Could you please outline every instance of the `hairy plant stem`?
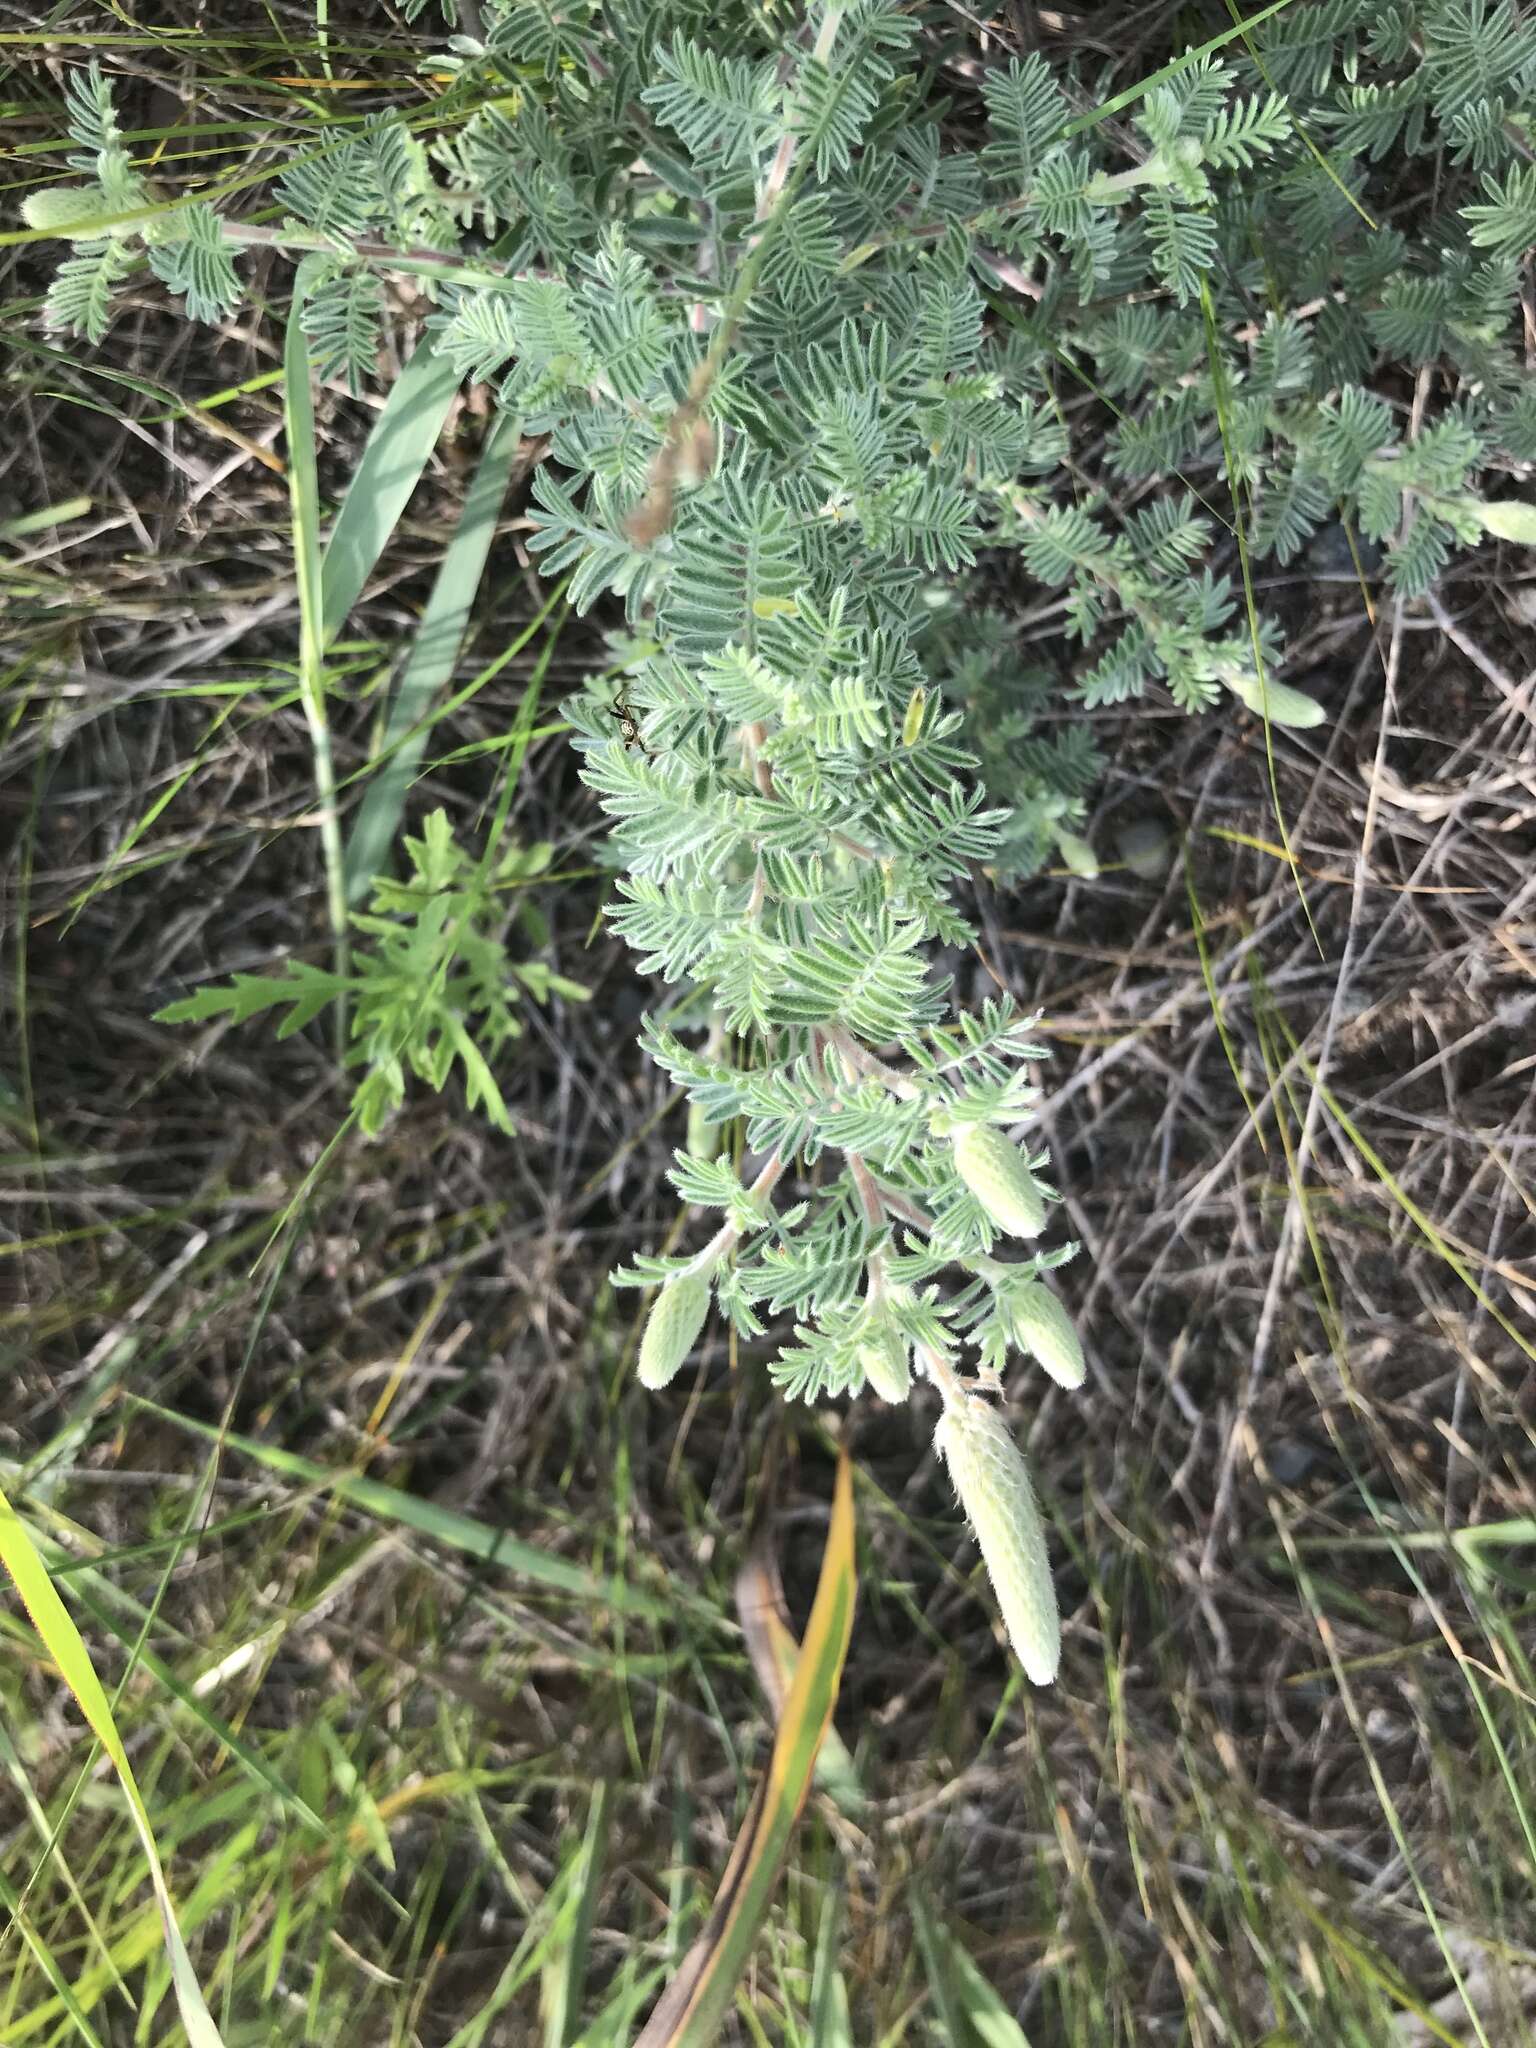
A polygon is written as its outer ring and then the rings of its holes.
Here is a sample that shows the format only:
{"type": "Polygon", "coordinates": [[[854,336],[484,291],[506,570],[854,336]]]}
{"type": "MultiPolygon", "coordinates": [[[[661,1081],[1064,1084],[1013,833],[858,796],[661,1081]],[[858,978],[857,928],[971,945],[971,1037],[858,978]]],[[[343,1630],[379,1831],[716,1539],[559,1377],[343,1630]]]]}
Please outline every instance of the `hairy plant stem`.
{"type": "MultiPolygon", "coordinates": [[[[744,1235],[743,1226],[727,1221],[676,1277],[698,1273],[708,1274],[744,1235]]],[[[788,1162],[776,1151],[768,1159],[747,1191],[748,1201],[761,1201],[769,1195],[785,1171],[788,1162]]]]}

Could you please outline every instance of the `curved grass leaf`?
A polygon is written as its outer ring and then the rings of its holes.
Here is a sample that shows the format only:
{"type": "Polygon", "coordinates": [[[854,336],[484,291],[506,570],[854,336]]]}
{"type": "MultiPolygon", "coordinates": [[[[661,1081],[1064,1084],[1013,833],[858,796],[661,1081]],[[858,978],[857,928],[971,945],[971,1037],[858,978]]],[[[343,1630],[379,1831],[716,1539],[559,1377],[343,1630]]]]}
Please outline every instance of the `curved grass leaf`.
{"type": "Polygon", "coordinates": [[[657,2005],[634,2048],[702,2048],[716,2039],[773,1899],[836,1700],[851,1630],[856,1591],[851,1471],[846,1450],[839,1459],[831,1518],[817,1590],[794,1677],[780,1717],[770,1762],[736,1842],[707,1923],[657,2005]]]}
{"type": "Polygon", "coordinates": [[[428,339],[418,347],[395,384],[371,432],[325,548],[321,572],[320,620],[322,639],[328,642],[340,630],[383,552],[429,460],[461,380],[453,365],[440,356],[428,339]]]}
{"type": "Polygon", "coordinates": [[[29,1534],[5,1495],[0,1493],[0,1556],[43,1643],[119,1777],[148,1865],[179,2012],[191,2048],[223,2048],[221,2037],[204,2001],[184,1943],[146,1809],[107,1698],[81,1636],[55,1588],[29,1534]]]}
{"type": "MultiPolygon", "coordinates": [[[[350,833],[345,850],[345,874],[348,902],[354,904],[365,895],[375,874],[385,867],[411,783],[424,751],[429,727],[424,715],[434,696],[451,678],[522,438],[518,421],[502,414],[492,427],[464,503],[459,523],[440,565],[386,723],[379,770],[371,782],[350,833]]],[[[323,590],[329,606],[332,590],[327,583],[323,590]]]]}
{"type": "Polygon", "coordinates": [[[663,1616],[675,1610],[675,1604],[651,1597],[618,1578],[601,1579],[578,1564],[542,1550],[488,1524],[354,1472],[330,1468],[279,1447],[205,1424],[137,1396],[128,1399],[169,1423],[250,1458],[297,1483],[332,1492],[353,1507],[379,1521],[398,1525],[484,1562],[497,1564],[553,1591],[632,1614],[663,1616]]]}

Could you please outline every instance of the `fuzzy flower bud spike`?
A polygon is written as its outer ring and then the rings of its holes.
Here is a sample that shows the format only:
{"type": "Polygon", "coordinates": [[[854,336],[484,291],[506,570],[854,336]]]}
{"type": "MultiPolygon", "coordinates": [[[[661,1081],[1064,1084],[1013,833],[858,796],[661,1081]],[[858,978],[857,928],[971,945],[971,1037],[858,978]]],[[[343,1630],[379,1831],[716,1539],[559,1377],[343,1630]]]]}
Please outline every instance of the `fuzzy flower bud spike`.
{"type": "Polygon", "coordinates": [[[961,1179],[998,1229],[1018,1238],[1035,1238],[1043,1229],[1047,1218],[1044,1198],[1019,1149],[993,1126],[967,1123],[956,1130],[951,1141],[955,1166],[961,1179]]]}
{"type": "Polygon", "coordinates": [[[1028,1678],[1038,1686],[1054,1682],[1060,1660],[1060,1626],[1043,1529],[1024,1459],[1005,1421],[989,1404],[964,1396],[947,1406],[935,1434],[935,1443],[948,1468],[962,1506],[969,1517],[991,1579],[1012,1645],[1028,1678]]]}
{"type": "Polygon", "coordinates": [[[909,1352],[893,1332],[860,1347],[858,1358],[870,1389],[884,1402],[894,1405],[903,1403],[908,1399],[912,1381],[909,1352]]]}
{"type": "Polygon", "coordinates": [[[1056,1382],[1068,1390],[1082,1386],[1086,1369],[1082,1345],[1074,1325],[1058,1298],[1045,1285],[1033,1281],[1019,1288],[1008,1304],[1008,1328],[1015,1343],[1031,1354],[1056,1382]]]}
{"type": "Polygon", "coordinates": [[[665,1284],[650,1310],[639,1352],[638,1377],[642,1385],[653,1391],[664,1387],[674,1378],[689,1356],[703,1327],[710,1305],[712,1289],[707,1273],[684,1271],[665,1284]]]}

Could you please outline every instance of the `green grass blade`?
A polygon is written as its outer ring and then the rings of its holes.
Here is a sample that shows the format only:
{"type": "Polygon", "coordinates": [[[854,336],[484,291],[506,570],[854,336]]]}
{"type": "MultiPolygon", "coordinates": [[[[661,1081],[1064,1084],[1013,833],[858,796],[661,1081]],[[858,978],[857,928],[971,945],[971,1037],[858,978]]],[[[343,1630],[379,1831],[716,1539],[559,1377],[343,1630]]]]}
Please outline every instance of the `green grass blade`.
{"type": "Polygon", "coordinates": [[[1088,131],[1139,102],[1161,86],[1285,9],[1293,0],[1271,0],[1271,4],[1252,14],[1235,21],[1234,25],[1192,47],[1118,94],[1069,123],[1061,133],[1064,140],[1088,131]]]}
{"type": "Polygon", "coordinates": [[[0,1559],[13,1580],[35,1628],[118,1775],[148,1864],[178,2007],[191,2048],[222,2048],[221,2036],[203,2000],[181,1933],[147,1812],[105,1692],[93,1668],[86,1646],[53,1584],[29,1534],[5,1496],[0,1493],[0,1559]]]}
{"type": "Polygon", "coordinates": [[[590,1956],[592,1929],[605,1870],[606,1847],[611,1817],[613,1787],[609,1780],[601,1780],[595,1790],[571,1882],[575,1908],[561,1950],[546,1964],[544,1979],[544,2048],[569,2048],[578,2038],[590,1956]]]}
{"type": "Polygon", "coordinates": [[[955,2048],[1031,2048],[1026,2035],[958,1938],[933,1912],[922,1889],[914,1880],[911,1893],[913,1920],[938,2022],[944,2039],[955,2048]]]}
{"type": "Polygon", "coordinates": [[[519,1575],[565,1595],[631,1613],[660,1617],[676,1612],[676,1604],[655,1599],[616,1579],[601,1580],[580,1566],[540,1550],[482,1522],[355,1473],[330,1469],[289,1451],[205,1424],[134,1395],[133,1403],[181,1429],[211,1440],[303,1485],[331,1492],[362,1512],[519,1575]]]}
{"type": "Polygon", "coordinates": [[[367,445],[344,498],[323,557],[321,572],[321,634],[327,643],[335,636],[358,600],[430,458],[460,382],[460,376],[427,339],[421,343],[396,382],[370,434],[367,445]]]}
{"type": "Polygon", "coordinates": [[[846,1983],[838,1966],[844,1914],[844,1898],[840,1887],[830,1887],[822,1909],[813,1964],[810,2004],[810,2039],[814,2048],[855,2048],[846,1983]]]}
{"type": "MultiPolygon", "coordinates": [[[[539,612],[464,685],[426,713],[417,725],[405,727],[398,738],[381,747],[377,758],[339,782],[339,789],[378,773],[390,756],[390,749],[404,745],[453,715],[477,695],[523,652],[561,606],[569,579],[552,585],[539,612]]],[[[461,762],[500,753],[508,753],[519,768],[527,747],[539,739],[562,736],[571,728],[561,719],[534,727],[520,715],[512,730],[466,744],[428,761],[422,773],[429,774],[461,762]]],[[[553,630],[557,637],[568,613],[562,610],[553,630]]]]}
{"type": "Polygon", "coordinates": [[[26,1946],[35,1959],[78,2034],[92,2048],[104,2048],[46,1942],[32,1925],[23,1899],[0,1869],[0,1905],[8,1914],[11,1927],[19,1931],[26,1946]]]}
{"type": "Polygon", "coordinates": [[[954,1981],[949,1948],[942,1938],[939,1927],[920,1882],[915,1877],[909,1888],[909,1902],[913,1926],[927,1984],[933,2025],[940,2036],[954,2048],[971,2048],[964,2026],[958,1989],[954,1981]]]}
{"type": "Polygon", "coordinates": [[[0,522],[0,541],[14,541],[83,518],[92,511],[95,502],[90,496],[80,495],[54,505],[50,505],[27,514],[0,522]]]}
{"type": "Polygon", "coordinates": [[[596,2017],[576,2036],[575,2048],[628,2048],[636,2016],[656,1991],[666,1973],[664,1965],[657,1965],[642,1974],[638,1973],[635,1958],[627,1957],[614,1990],[596,2017]]]}
{"type": "MultiPolygon", "coordinates": [[[[50,1556],[47,1565],[52,1579],[75,1576],[75,1598],[92,1621],[118,1639],[128,1649],[137,1651],[137,1661],[210,1738],[229,1753],[239,1765],[300,1823],[323,1833],[326,1824],[284,1780],[282,1775],[152,1649],[140,1642],[147,1611],[92,1571],[81,1581],[78,1575],[82,1569],[78,1561],[67,1571],[50,1556]],[[115,1619],[105,1604],[109,1598],[137,1614],[139,1625],[133,1628],[115,1619]]],[[[176,1539],[184,1549],[185,1537],[176,1539]]]]}
{"type": "MultiPolygon", "coordinates": [[[[308,283],[301,265],[289,313],[284,344],[284,400],[294,557],[300,609],[300,692],[311,741],[336,972],[346,975],[348,923],[343,860],[326,700],[315,427],[309,358],[300,317],[308,283]]],[[[336,1011],[338,1047],[346,1045],[345,1004],[338,1003],[336,1011]]]]}
{"type": "Polygon", "coordinates": [[[424,717],[432,700],[451,677],[480,583],[521,437],[520,424],[503,414],[492,428],[464,504],[458,527],[445,553],[386,723],[381,765],[360,808],[345,849],[345,881],[348,903],[357,903],[387,861],[409,789],[425,748],[429,722],[424,717]]]}

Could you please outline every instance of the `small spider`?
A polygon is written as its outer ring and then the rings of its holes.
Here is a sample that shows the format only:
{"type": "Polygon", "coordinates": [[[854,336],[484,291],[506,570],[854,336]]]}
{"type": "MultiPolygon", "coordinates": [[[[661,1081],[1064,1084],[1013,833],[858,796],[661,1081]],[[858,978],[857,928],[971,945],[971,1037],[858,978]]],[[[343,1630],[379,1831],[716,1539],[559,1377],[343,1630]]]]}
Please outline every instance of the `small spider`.
{"type": "Polygon", "coordinates": [[[610,714],[619,722],[621,737],[626,747],[637,747],[648,760],[656,758],[650,748],[646,745],[633,707],[629,704],[625,690],[622,686],[609,706],[610,714]]]}

